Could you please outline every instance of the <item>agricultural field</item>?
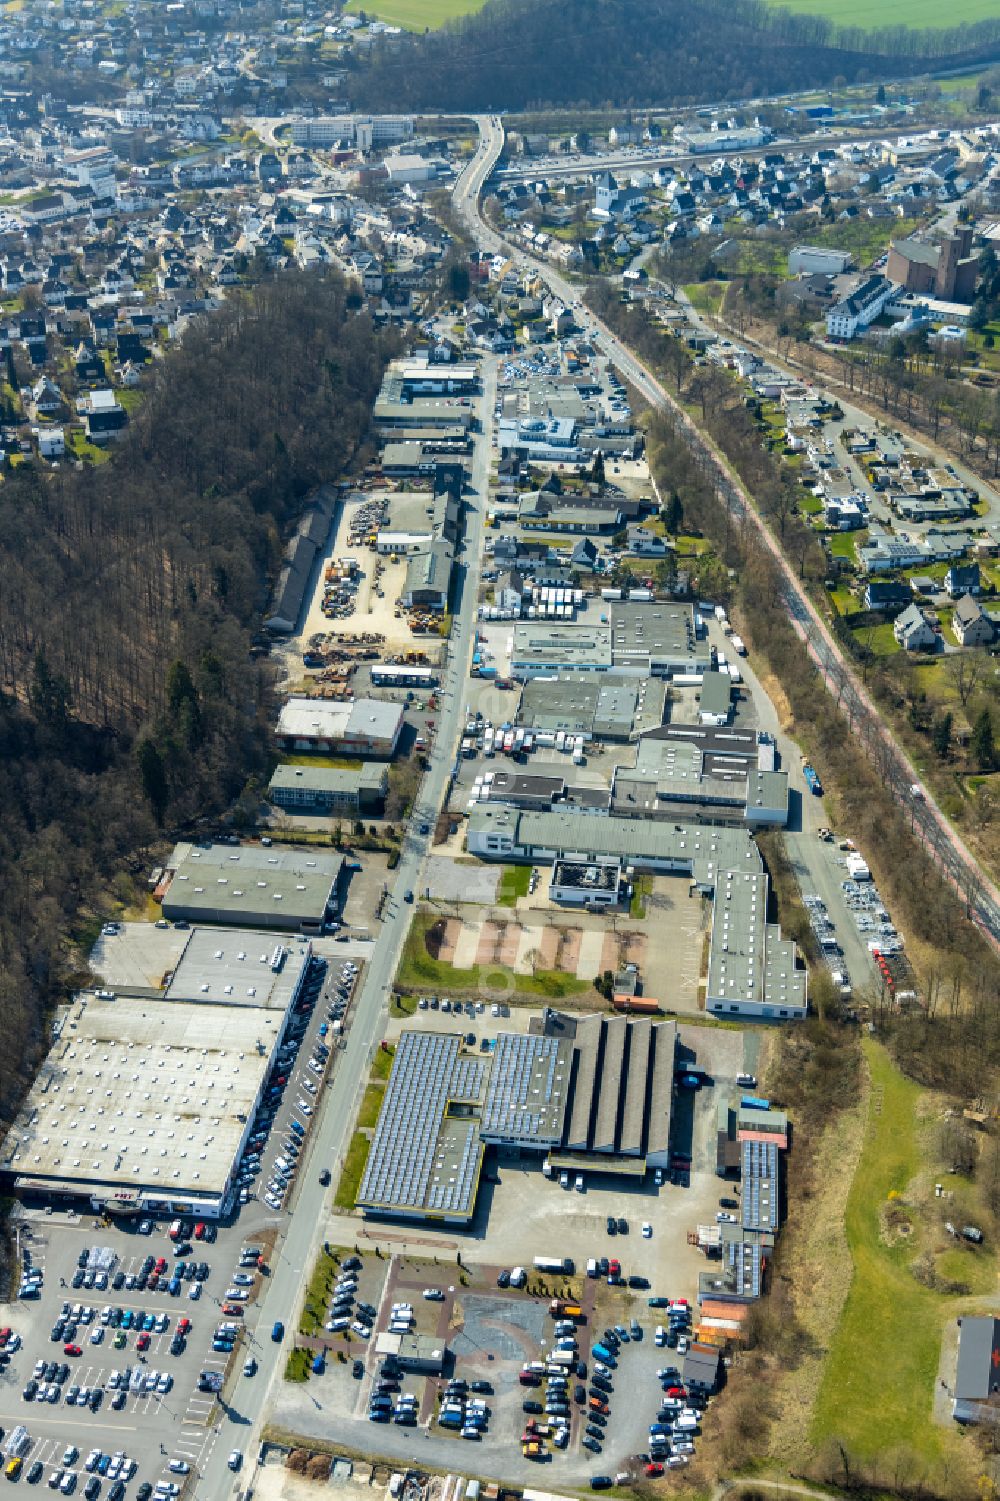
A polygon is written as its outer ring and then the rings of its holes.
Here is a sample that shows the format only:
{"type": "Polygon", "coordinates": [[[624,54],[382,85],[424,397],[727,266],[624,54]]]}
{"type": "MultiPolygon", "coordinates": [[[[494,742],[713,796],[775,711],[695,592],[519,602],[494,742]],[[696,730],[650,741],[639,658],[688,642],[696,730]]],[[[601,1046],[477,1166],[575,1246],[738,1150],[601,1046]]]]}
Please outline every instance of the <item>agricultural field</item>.
{"type": "Polygon", "coordinates": [[[369,19],[375,19],[413,31],[438,28],[449,21],[480,10],[485,0],[365,0],[364,5],[359,4],[346,7],[350,11],[362,11],[369,19]]]}
{"type": "Polygon", "coordinates": [[[996,0],[955,0],[954,5],[944,8],[934,0],[867,0],[771,0],[771,3],[782,3],[799,12],[824,16],[835,24],[871,30],[884,27],[905,26],[916,28],[931,27],[939,28],[996,18],[996,0]]]}

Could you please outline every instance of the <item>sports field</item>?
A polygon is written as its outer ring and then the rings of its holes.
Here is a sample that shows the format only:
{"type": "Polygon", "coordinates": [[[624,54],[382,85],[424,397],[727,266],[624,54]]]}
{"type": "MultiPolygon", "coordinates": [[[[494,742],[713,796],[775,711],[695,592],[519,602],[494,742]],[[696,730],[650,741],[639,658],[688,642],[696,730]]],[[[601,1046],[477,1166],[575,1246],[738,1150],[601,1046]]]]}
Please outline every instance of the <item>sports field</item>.
{"type": "Polygon", "coordinates": [[[481,8],[486,0],[357,0],[344,8],[349,11],[358,12],[363,11],[367,17],[380,20],[413,31],[438,28],[449,20],[474,12],[481,8]]]}
{"type": "Polygon", "coordinates": [[[823,15],[838,25],[868,29],[905,25],[913,28],[934,27],[951,27],[965,23],[997,18],[997,0],[953,0],[952,4],[942,5],[939,0],[770,0],[775,4],[783,4],[798,12],[823,15]]]}

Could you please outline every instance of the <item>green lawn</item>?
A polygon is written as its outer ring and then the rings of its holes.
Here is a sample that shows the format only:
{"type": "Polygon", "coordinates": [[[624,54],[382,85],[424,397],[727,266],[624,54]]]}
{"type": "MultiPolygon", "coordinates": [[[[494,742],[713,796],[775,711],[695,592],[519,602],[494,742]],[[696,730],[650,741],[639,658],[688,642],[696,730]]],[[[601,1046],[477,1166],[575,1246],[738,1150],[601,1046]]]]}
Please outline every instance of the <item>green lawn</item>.
{"type": "Polygon", "coordinates": [[[827,536],[827,544],[832,555],[844,558],[853,563],[857,561],[857,557],[855,545],[855,533],[849,532],[838,532],[827,536]]]}
{"type": "Polygon", "coordinates": [[[683,286],[683,290],[694,307],[700,312],[711,315],[718,314],[727,283],[718,281],[706,281],[683,286]]]}
{"type": "Polygon", "coordinates": [[[798,12],[823,16],[838,25],[868,29],[898,26],[917,28],[958,26],[964,23],[996,19],[996,0],[955,0],[954,8],[944,8],[935,0],[770,0],[775,4],[786,4],[798,12]]]}
{"type": "Polygon", "coordinates": [[[852,633],[861,647],[870,650],[875,656],[890,656],[901,649],[894,636],[892,622],[887,622],[876,626],[864,626],[853,630],[852,633]]]}
{"type": "Polygon", "coordinates": [[[527,895],[531,871],[528,865],[513,865],[504,867],[498,887],[498,904],[514,908],[518,899],[527,895]]]}
{"type": "Polygon", "coordinates": [[[361,1131],[354,1132],[346,1155],[344,1165],[334,1198],[335,1206],[342,1209],[353,1209],[361,1179],[366,1165],[370,1147],[369,1138],[361,1131]]]}
{"type": "Polygon", "coordinates": [[[819,515],[823,510],[823,502],[817,497],[808,493],[803,493],[798,502],[799,510],[806,515],[819,515]]]}
{"type": "Polygon", "coordinates": [[[478,11],[486,0],[359,0],[359,3],[349,5],[346,10],[357,12],[363,11],[367,17],[415,31],[438,28],[450,20],[478,11]]]}
{"type": "Polygon", "coordinates": [[[330,1299],[330,1292],[339,1269],[338,1265],[329,1253],[321,1251],[318,1256],[306,1292],[299,1328],[299,1332],[307,1336],[318,1334],[322,1329],[330,1299]]]}
{"type": "Polygon", "coordinates": [[[301,1383],[309,1380],[312,1358],[311,1351],[300,1348],[295,1348],[289,1353],[284,1374],[284,1379],[291,1382],[301,1383]]]}
{"type": "Polygon", "coordinates": [[[380,1046],[373,1060],[371,1072],[371,1077],[376,1080],[386,1081],[391,1071],[395,1050],[395,1046],[380,1046]]]}
{"type": "Polygon", "coordinates": [[[359,1129],[371,1129],[375,1127],[381,1110],[384,1098],[384,1086],[379,1083],[370,1083],[365,1092],[359,1110],[356,1124],[359,1129]]]}
{"type": "Polygon", "coordinates": [[[942,1436],[931,1420],[931,1403],[947,1301],[916,1281],[909,1268],[916,1249],[908,1236],[890,1244],[883,1238],[880,1212],[891,1194],[904,1195],[923,1165],[916,1112],[920,1090],[894,1067],[882,1046],[868,1041],[863,1047],[872,1082],[866,1137],[847,1203],[845,1228],[854,1268],[850,1291],[832,1341],[813,1417],[813,1437],[817,1445],[833,1437],[843,1442],[850,1454],[869,1459],[892,1446],[936,1467],[943,1454],[942,1436]]]}
{"type": "Polygon", "coordinates": [[[534,974],[518,974],[501,965],[487,965],[461,969],[434,958],[427,951],[426,936],[436,919],[432,913],[419,912],[411,927],[396,976],[397,984],[407,989],[456,991],[508,990],[512,987],[515,994],[556,1000],[583,993],[590,989],[589,983],[565,972],[537,969],[534,974]]]}

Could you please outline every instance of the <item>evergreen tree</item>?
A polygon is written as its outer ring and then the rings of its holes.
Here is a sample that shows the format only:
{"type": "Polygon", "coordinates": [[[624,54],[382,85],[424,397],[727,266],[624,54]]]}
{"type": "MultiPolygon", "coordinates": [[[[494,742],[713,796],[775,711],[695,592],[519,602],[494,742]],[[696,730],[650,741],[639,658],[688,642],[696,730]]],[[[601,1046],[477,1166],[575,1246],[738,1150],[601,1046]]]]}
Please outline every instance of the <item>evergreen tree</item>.
{"type": "Polygon", "coordinates": [[[989,709],[984,707],[973,725],[970,745],[972,756],[980,770],[992,770],[996,763],[996,753],[992,717],[989,709]]]}
{"type": "Polygon", "coordinates": [[[947,712],[935,722],[932,734],[932,742],[935,752],[942,760],[947,758],[950,750],[952,727],[952,714],[947,712]]]}
{"type": "Polygon", "coordinates": [[[675,536],[680,532],[683,522],[683,505],[679,496],[675,491],[671,495],[666,507],[665,524],[667,532],[675,536]]]}
{"type": "Polygon", "coordinates": [[[169,796],[169,792],[164,764],[159,752],[151,740],[145,737],[139,741],[136,750],[136,757],[144,794],[149,802],[158,823],[162,823],[169,796]]]}

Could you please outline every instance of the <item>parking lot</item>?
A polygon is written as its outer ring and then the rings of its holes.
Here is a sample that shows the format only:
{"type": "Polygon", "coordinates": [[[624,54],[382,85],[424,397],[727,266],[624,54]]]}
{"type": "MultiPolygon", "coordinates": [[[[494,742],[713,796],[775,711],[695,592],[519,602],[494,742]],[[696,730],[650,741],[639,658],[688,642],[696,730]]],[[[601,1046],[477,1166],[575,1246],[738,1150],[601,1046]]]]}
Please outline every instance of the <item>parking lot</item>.
{"type": "MultiPolygon", "coordinates": [[[[419,1458],[435,1468],[468,1468],[485,1477],[539,1485],[538,1462],[553,1466],[552,1488],[585,1484],[591,1474],[641,1470],[651,1452],[650,1424],[658,1421],[667,1381],[656,1373],[682,1365],[682,1352],[663,1343],[670,1331],[667,1313],[649,1305],[649,1297],[695,1300],[698,1275],[710,1265],[686,1237],[698,1223],[715,1223],[721,1194],[734,1192],[715,1176],[716,1099],[748,1064],[753,1040],[737,1032],[694,1025],[680,1027],[680,1047],[696,1058],[708,1083],[697,1093],[677,1091],[672,1147],[692,1162],[676,1183],[586,1173],[583,1191],[563,1187],[524,1159],[488,1158],[474,1222],[467,1231],[448,1226],[365,1223],[350,1215],[333,1216],[326,1231],[331,1244],[344,1247],[328,1311],[341,1296],[340,1317],[377,1310],[367,1340],[349,1331],[330,1331],[330,1349],[345,1352],[302,1385],[283,1383],[277,1398],[276,1422],[304,1436],[324,1437],[401,1462],[419,1458]],[[448,1355],[442,1375],[394,1372],[374,1350],[379,1334],[402,1328],[447,1343],[448,1355]],[[559,1375],[522,1371],[526,1364],[550,1362],[560,1340],[572,1337],[586,1373],[560,1388],[559,1375]],[[581,1307],[573,1336],[557,1332],[548,1303],[555,1296],[572,1295],[581,1307]],[[617,1348],[603,1378],[595,1367],[594,1344],[615,1327],[617,1348]],[[606,1276],[586,1276],[587,1262],[619,1262],[622,1285],[609,1286],[606,1276]],[[573,1275],[537,1271],[533,1257],[571,1257],[573,1275]],[[527,1269],[526,1287],[498,1286],[518,1264],[527,1269]],[[454,1446],[463,1437],[476,1443],[475,1458],[460,1458],[454,1446]],[[524,1453],[523,1436],[540,1445],[538,1453],[524,1453]]],[[[460,1024],[486,1037],[499,1025],[487,1006],[460,1024]]],[[[455,1026],[439,1008],[420,1010],[405,1025],[455,1026]]],[[[690,1457],[684,1433],[673,1448],[675,1468],[690,1457]]]]}
{"type": "Polygon", "coordinates": [[[28,1203],[14,1222],[22,1295],[0,1311],[0,1323],[13,1331],[0,1362],[0,1423],[7,1443],[18,1424],[27,1429],[21,1471],[27,1481],[115,1501],[192,1492],[219,1435],[219,1397],[237,1366],[271,1362],[269,1333],[259,1336],[256,1311],[275,1241],[295,1200],[298,1163],[308,1154],[308,1130],[319,1092],[336,1060],[337,1028],[348,1024],[359,961],[339,957],[324,969],[315,966],[275,1064],[235,1185],[239,1202],[221,1225],[129,1218],[119,1222],[28,1203]]]}

